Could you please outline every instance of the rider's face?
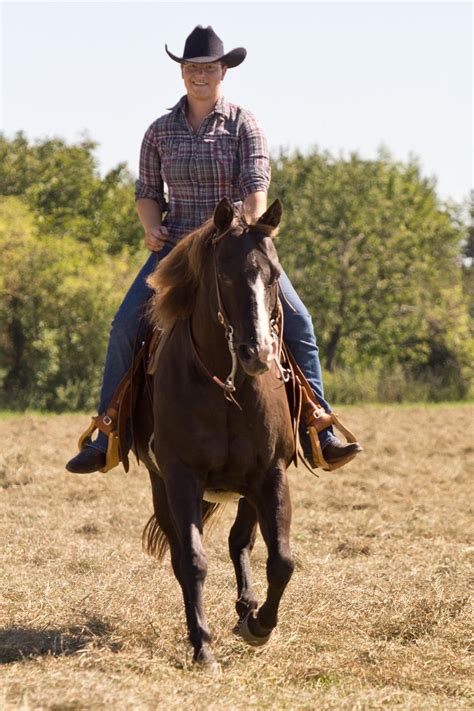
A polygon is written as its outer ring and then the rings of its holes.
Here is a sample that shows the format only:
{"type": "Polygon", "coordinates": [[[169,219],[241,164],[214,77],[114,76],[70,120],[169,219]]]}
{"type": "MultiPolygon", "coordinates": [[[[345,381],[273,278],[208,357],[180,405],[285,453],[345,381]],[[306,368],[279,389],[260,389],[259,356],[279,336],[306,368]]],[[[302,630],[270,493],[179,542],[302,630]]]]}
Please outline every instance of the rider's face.
{"type": "Polygon", "coordinates": [[[218,62],[204,64],[196,63],[186,63],[181,65],[181,72],[188,95],[197,100],[205,101],[213,99],[217,100],[220,94],[220,84],[225,75],[227,68],[218,62]]]}

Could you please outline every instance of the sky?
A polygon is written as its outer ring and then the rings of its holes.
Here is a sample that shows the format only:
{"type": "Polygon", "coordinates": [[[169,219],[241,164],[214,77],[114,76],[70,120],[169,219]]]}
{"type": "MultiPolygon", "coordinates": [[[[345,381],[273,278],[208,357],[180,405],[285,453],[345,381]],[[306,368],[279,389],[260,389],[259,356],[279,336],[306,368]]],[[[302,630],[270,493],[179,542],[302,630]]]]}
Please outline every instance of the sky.
{"type": "Polygon", "coordinates": [[[473,186],[473,66],[472,62],[473,10],[471,2],[358,2],[224,2],[106,2],[30,2],[2,0],[0,7],[1,37],[1,130],[10,138],[20,129],[32,140],[58,136],[75,143],[86,135],[98,143],[97,156],[102,174],[124,161],[136,175],[141,141],[146,128],[185,93],[178,65],[165,54],[165,42],[173,53],[181,57],[186,37],[197,24],[211,25],[223,40],[226,51],[238,46],[247,47],[248,57],[242,65],[228,71],[223,84],[224,97],[253,111],[267,135],[273,156],[281,149],[307,151],[314,147],[347,157],[353,150],[366,159],[376,158],[378,148],[383,144],[397,160],[407,161],[412,154],[419,159],[423,175],[436,178],[441,199],[465,200],[473,186]]]}

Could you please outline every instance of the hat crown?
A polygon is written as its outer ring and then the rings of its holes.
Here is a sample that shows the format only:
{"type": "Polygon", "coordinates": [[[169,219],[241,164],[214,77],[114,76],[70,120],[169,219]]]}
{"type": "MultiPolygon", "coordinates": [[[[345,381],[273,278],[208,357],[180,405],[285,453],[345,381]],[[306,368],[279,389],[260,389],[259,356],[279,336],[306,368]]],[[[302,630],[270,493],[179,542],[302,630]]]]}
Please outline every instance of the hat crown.
{"type": "Polygon", "coordinates": [[[204,57],[220,56],[224,54],[224,47],[222,41],[214,31],[212,26],[205,27],[198,25],[186,39],[183,58],[204,57]]]}
{"type": "Polygon", "coordinates": [[[247,53],[245,48],[238,47],[225,54],[223,42],[215,32],[211,26],[204,27],[198,24],[187,38],[185,44],[183,58],[178,56],[169,51],[168,47],[165,43],[165,49],[168,55],[175,61],[180,63],[193,62],[201,63],[208,62],[216,62],[220,61],[228,67],[236,67],[244,61],[247,53]]]}

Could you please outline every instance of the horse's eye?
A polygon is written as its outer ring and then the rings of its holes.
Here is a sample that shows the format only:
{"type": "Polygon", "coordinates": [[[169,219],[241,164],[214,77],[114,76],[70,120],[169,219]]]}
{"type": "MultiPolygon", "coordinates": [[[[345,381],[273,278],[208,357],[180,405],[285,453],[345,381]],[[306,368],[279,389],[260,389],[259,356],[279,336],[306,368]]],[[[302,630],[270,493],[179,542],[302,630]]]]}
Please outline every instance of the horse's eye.
{"type": "Polygon", "coordinates": [[[219,281],[223,284],[230,286],[233,284],[232,278],[229,276],[220,272],[218,275],[219,281]]]}

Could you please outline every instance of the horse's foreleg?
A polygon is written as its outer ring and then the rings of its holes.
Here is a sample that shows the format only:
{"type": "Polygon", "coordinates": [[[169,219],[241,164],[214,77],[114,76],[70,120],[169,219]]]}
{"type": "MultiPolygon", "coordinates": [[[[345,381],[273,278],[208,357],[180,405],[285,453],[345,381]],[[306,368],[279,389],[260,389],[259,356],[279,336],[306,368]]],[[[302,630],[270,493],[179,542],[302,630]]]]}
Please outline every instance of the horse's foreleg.
{"type": "Polygon", "coordinates": [[[237,584],[237,592],[236,611],[241,621],[250,611],[256,609],[258,605],[253,589],[250,562],[250,554],[255,544],[257,524],[257,514],[255,509],[246,499],[240,498],[236,518],[229,535],[229,548],[230,556],[234,566],[237,584]]]}
{"type": "Polygon", "coordinates": [[[268,589],[266,599],[256,614],[252,613],[245,619],[241,629],[242,636],[251,644],[258,645],[266,642],[277,623],[280,600],[293,572],[294,566],[290,551],[289,540],[291,517],[291,506],[288,483],[285,468],[278,468],[267,472],[263,484],[256,501],[260,527],[268,549],[267,570],[268,589]]]}
{"type": "Polygon", "coordinates": [[[214,663],[209,647],[211,638],[203,606],[203,587],[207,572],[207,558],[202,543],[202,499],[203,487],[191,470],[180,463],[165,469],[165,482],[169,509],[178,541],[180,551],[178,579],[182,587],[190,642],[194,649],[194,661],[207,665],[214,663]]]}

